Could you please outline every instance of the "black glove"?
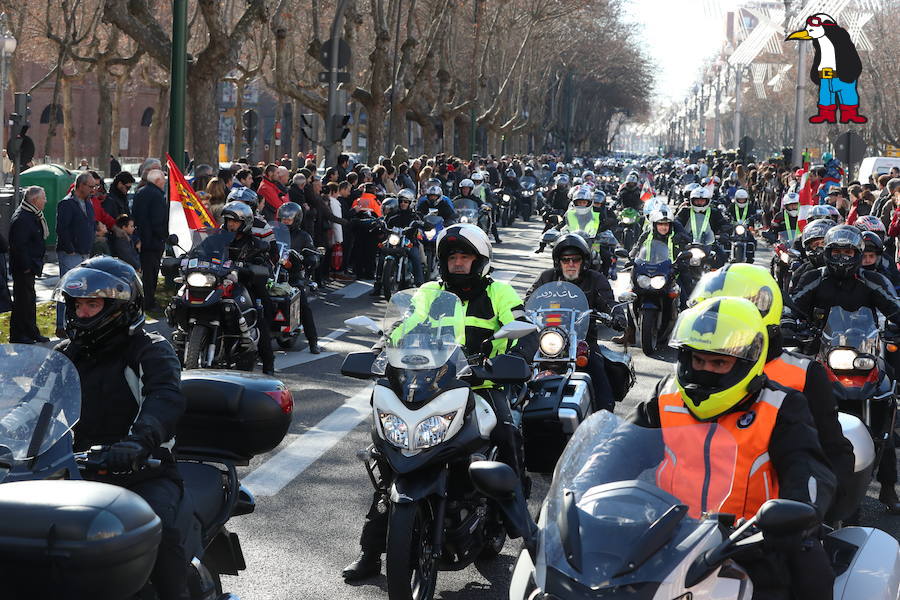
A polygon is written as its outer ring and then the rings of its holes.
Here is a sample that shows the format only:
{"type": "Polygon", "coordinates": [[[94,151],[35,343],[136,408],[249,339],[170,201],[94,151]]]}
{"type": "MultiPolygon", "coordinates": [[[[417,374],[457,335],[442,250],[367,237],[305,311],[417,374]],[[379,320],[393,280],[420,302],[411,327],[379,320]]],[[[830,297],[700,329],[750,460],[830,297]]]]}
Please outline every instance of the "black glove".
{"type": "Polygon", "coordinates": [[[115,473],[128,473],[136,470],[150,455],[150,450],[145,447],[142,443],[132,439],[127,439],[113,444],[108,451],[107,463],[110,472],[115,473]]]}

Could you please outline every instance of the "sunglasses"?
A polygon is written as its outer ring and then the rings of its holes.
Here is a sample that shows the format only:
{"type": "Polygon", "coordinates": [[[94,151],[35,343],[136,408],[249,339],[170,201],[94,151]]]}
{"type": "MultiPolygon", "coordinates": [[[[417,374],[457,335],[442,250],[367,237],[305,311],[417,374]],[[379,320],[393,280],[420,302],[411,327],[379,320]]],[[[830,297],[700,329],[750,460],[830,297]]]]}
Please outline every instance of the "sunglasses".
{"type": "Polygon", "coordinates": [[[583,260],[581,256],[565,256],[560,258],[560,262],[563,264],[580,264],[583,260]]]}

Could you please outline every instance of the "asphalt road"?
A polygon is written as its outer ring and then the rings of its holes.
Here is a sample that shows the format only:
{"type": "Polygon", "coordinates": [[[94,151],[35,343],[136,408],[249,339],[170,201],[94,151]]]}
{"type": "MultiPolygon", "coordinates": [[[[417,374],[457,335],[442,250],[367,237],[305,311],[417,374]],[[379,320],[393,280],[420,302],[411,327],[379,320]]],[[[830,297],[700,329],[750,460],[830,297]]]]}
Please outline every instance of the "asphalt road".
{"type": "MultiPolygon", "coordinates": [[[[340,576],[341,568],[357,556],[360,527],[371,498],[372,487],[355,453],[369,443],[368,382],[341,377],[340,366],[345,353],[368,349],[374,339],[347,332],[342,321],[353,315],[383,316],[385,302],[369,298],[370,283],[357,282],[344,286],[329,286],[313,304],[321,337],[332,337],[322,343],[323,354],[310,355],[302,341],[294,352],[277,354],[278,376],[288,384],[294,395],[295,409],[291,431],[278,450],[255,459],[250,466],[240,470],[241,479],[257,494],[257,512],[234,519],[228,527],[239,535],[248,568],[238,577],[223,576],[223,588],[245,599],[272,600],[303,598],[361,600],[387,599],[385,576],[349,586],[340,576]]],[[[510,541],[499,558],[458,571],[439,573],[436,597],[445,600],[506,598],[512,568],[520,542],[510,541]]],[[[517,223],[503,232],[503,244],[494,248],[495,277],[509,280],[521,294],[550,262],[549,253],[533,255],[540,232],[539,222],[517,223]]],[[[647,398],[660,377],[672,371],[673,353],[667,350],[657,357],[646,357],[638,348],[631,349],[638,381],[624,402],[616,408],[617,414],[627,415],[637,401],[647,398]]],[[[880,527],[896,537],[900,534],[900,520],[886,515],[877,501],[877,484],[871,488],[862,510],[862,524],[880,527]]],[[[538,477],[531,500],[536,510],[550,482],[538,477]]],[[[756,262],[767,265],[771,254],[761,247],[756,262]]],[[[616,283],[617,290],[627,286],[627,275],[616,283]]]]}

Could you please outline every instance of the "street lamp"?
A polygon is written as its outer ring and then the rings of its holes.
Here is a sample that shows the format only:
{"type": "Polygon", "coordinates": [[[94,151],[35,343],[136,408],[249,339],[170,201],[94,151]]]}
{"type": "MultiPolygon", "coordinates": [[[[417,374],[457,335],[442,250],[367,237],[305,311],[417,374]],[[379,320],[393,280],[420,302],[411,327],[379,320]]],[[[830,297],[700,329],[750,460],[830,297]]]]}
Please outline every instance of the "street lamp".
{"type": "MultiPolygon", "coordinates": [[[[0,147],[5,148],[6,146],[5,127],[7,119],[5,108],[5,90],[7,86],[7,57],[16,51],[17,41],[8,28],[8,19],[6,13],[0,13],[0,44],[0,147]]],[[[5,174],[2,161],[0,161],[0,186],[5,185],[5,174]]]]}

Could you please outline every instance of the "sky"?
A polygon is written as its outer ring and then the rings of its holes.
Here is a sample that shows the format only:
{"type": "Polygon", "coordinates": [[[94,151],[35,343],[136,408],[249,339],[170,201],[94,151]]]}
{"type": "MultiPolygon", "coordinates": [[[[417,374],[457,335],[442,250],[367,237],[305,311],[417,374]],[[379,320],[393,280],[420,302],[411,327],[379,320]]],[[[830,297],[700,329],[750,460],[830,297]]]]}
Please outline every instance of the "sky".
{"type": "Polygon", "coordinates": [[[718,50],[725,38],[725,13],[740,4],[739,0],[625,0],[626,19],[637,25],[636,31],[643,28],[642,38],[648,53],[657,62],[655,100],[683,98],[698,79],[699,69],[706,59],[718,50]],[[714,14],[717,10],[721,15],[717,18],[714,14]]]}

